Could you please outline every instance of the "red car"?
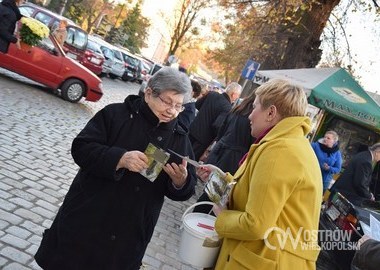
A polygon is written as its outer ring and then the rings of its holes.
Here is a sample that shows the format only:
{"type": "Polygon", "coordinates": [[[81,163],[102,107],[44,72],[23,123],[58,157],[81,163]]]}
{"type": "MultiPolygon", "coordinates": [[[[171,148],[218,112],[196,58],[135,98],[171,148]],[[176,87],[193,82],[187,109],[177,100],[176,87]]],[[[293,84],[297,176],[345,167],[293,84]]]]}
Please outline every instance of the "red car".
{"type": "Polygon", "coordinates": [[[0,53],[0,66],[14,72],[47,86],[53,90],[58,92],[65,100],[72,102],[77,102],[83,97],[89,101],[97,101],[103,96],[101,79],[85,67],[68,57],[66,57],[65,53],[51,34],[49,37],[42,40],[39,45],[28,49],[18,49],[15,44],[11,43],[7,54],[0,53]]]}
{"type": "Polygon", "coordinates": [[[92,47],[89,48],[88,39],[88,33],[69,19],[64,17],[44,8],[39,6],[32,3],[25,3],[19,6],[21,14],[25,16],[34,18],[48,26],[52,30],[57,28],[60,21],[64,19],[68,22],[67,28],[67,36],[64,44],[64,48],[67,56],[77,61],[86,67],[97,75],[100,75],[102,71],[102,65],[104,61],[104,57],[102,54],[96,53],[92,50],[92,47]]]}

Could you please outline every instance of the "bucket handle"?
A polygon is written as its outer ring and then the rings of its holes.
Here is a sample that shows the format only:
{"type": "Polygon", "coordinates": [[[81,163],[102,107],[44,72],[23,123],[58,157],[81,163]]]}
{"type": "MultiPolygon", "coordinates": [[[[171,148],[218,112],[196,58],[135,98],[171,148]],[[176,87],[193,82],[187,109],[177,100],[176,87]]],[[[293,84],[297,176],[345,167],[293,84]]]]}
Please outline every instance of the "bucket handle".
{"type": "Polygon", "coordinates": [[[192,205],[186,209],[181,218],[181,220],[182,222],[184,218],[188,212],[196,207],[196,206],[201,205],[212,205],[212,206],[216,205],[215,203],[207,201],[200,201],[202,202],[198,202],[192,205]]]}

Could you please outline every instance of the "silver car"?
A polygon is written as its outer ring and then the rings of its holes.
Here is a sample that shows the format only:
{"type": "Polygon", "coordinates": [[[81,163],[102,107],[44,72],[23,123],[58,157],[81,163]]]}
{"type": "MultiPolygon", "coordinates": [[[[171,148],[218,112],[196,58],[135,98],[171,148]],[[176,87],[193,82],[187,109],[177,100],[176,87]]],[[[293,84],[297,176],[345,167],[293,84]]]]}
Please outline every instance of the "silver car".
{"type": "Polygon", "coordinates": [[[90,40],[98,44],[103,53],[105,60],[103,63],[102,70],[102,75],[107,75],[107,74],[112,78],[120,78],[123,76],[125,63],[121,60],[119,60],[120,56],[115,55],[115,47],[111,44],[105,41],[98,37],[90,36],[89,35],[89,40],[90,40]]]}

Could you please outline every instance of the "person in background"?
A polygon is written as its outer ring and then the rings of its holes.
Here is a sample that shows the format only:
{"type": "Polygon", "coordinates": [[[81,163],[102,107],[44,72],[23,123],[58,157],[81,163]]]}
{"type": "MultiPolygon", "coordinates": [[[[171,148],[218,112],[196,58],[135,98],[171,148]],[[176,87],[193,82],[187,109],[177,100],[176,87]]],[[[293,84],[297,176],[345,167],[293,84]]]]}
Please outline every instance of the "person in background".
{"type": "Polygon", "coordinates": [[[21,48],[19,43],[20,41],[14,34],[15,30],[17,21],[19,21],[22,16],[18,7],[18,6],[24,2],[24,0],[3,0],[0,4],[0,53],[7,53],[9,48],[9,43],[17,43],[17,48],[21,48]]]}
{"type": "Polygon", "coordinates": [[[190,79],[184,74],[169,67],[164,67],[149,80],[144,98],[130,94],[123,103],[108,105],[97,113],[73,141],[71,152],[74,159],[80,168],[50,228],[45,231],[39,248],[35,256],[36,261],[44,270],[81,270],[85,269],[100,270],[138,270],[151,238],[163,204],[165,196],[176,201],[188,200],[194,193],[196,181],[195,169],[176,156],[172,155],[155,180],[149,180],[139,173],[148,168],[148,157],[144,152],[150,143],[163,150],[171,149],[185,156],[193,157],[191,145],[186,132],[177,122],[177,116],[183,109],[184,96],[190,95],[191,89],[190,79]]]}
{"type": "Polygon", "coordinates": [[[240,97],[242,89],[238,83],[234,82],[227,86],[226,92],[222,94],[212,91],[200,99],[196,101],[195,105],[198,110],[197,115],[190,126],[189,133],[189,138],[192,143],[195,159],[199,160],[202,155],[215,138],[220,127],[221,127],[226,116],[231,109],[234,102],[240,97]]]}
{"type": "Polygon", "coordinates": [[[331,188],[332,191],[339,192],[355,205],[361,205],[363,201],[368,200],[375,200],[374,195],[370,192],[369,187],[371,182],[373,169],[376,163],[380,161],[380,142],[369,147],[367,151],[360,152],[353,157],[343,172],[331,188]]]}
{"type": "Polygon", "coordinates": [[[377,270],[379,269],[380,261],[380,242],[371,238],[370,236],[364,235],[358,242],[358,249],[356,251],[352,262],[353,266],[357,267],[357,269],[364,270],[377,270]]]}
{"type": "Polygon", "coordinates": [[[227,210],[214,205],[213,211],[216,215],[215,229],[223,241],[216,264],[215,269],[264,269],[268,270],[283,269],[292,269],[315,270],[319,249],[317,242],[317,237],[310,237],[310,232],[318,231],[318,227],[322,194],[321,174],[317,159],[306,136],[311,127],[310,119],[305,116],[307,105],[307,98],[302,88],[281,79],[272,79],[258,87],[255,92],[256,96],[249,119],[251,126],[251,135],[257,139],[250,148],[245,160],[233,176],[224,172],[214,165],[202,165],[197,173],[202,180],[209,178],[211,173],[217,171],[226,181],[235,180],[236,184],[232,190],[227,210]],[[293,237],[285,237],[289,232],[293,237]],[[297,239],[295,244],[290,238],[297,239]]]}
{"type": "Polygon", "coordinates": [[[333,179],[333,175],[338,173],[341,171],[342,161],[342,156],[339,147],[338,134],[334,131],[330,130],[325,133],[324,137],[317,141],[312,143],[312,147],[318,159],[322,174],[323,192],[324,192],[329,188],[332,183],[333,179]]]}
{"type": "Polygon", "coordinates": [[[58,27],[53,31],[53,34],[54,36],[57,40],[60,46],[63,47],[65,41],[67,36],[67,24],[68,24],[67,20],[63,19],[59,22],[59,23],[58,27]]]}
{"type": "Polygon", "coordinates": [[[184,111],[183,111],[178,115],[178,119],[179,123],[183,125],[186,129],[187,130],[189,130],[190,125],[196,116],[197,111],[195,105],[195,103],[202,90],[202,86],[196,81],[195,80],[191,80],[192,90],[192,97],[189,101],[188,103],[184,104],[184,111]]]}
{"type": "MultiPolygon", "coordinates": [[[[251,135],[250,121],[248,117],[252,110],[255,97],[254,90],[249,96],[244,99],[239,105],[235,106],[227,116],[217,135],[216,143],[209,154],[205,163],[214,165],[224,171],[227,171],[234,175],[240,164],[239,163],[255,140],[251,135]]],[[[212,206],[208,205],[200,205],[194,208],[194,212],[210,213],[212,206]]],[[[211,201],[205,191],[199,198],[197,202],[207,201],[211,201]]]]}

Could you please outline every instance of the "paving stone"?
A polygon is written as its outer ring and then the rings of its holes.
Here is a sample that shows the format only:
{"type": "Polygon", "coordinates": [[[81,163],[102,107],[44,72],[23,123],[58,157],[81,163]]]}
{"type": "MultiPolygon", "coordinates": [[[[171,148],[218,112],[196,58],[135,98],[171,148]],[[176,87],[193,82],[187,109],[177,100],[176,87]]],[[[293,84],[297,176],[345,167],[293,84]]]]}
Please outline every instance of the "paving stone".
{"type": "Polygon", "coordinates": [[[3,236],[0,240],[4,242],[17,248],[24,249],[30,245],[30,243],[16,236],[9,234],[7,234],[3,236]]]}
{"type": "Polygon", "coordinates": [[[19,216],[32,221],[38,223],[43,221],[43,218],[39,215],[35,213],[25,209],[17,209],[14,213],[19,216]]]}
{"type": "Polygon", "coordinates": [[[11,224],[16,225],[21,223],[22,222],[22,218],[21,217],[11,213],[9,213],[1,209],[0,210],[0,220],[4,220],[10,223],[11,224]]]}
{"type": "Polygon", "coordinates": [[[1,250],[0,251],[0,255],[1,255],[16,262],[22,264],[26,264],[28,261],[32,259],[32,256],[29,255],[23,252],[12,247],[8,246],[9,247],[6,247],[1,250]]]}
{"type": "Polygon", "coordinates": [[[29,270],[29,268],[18,263],[12,263],[8,265],[3,268],[3,270],[29,270]]]}
{"type": "Polygon", "coordinates": [[[31,235],[31,232],[27,230],[17,226],[11,226],[5,230],[6,232],[18,237],[25,240],[26,239],[31,235]]]}

